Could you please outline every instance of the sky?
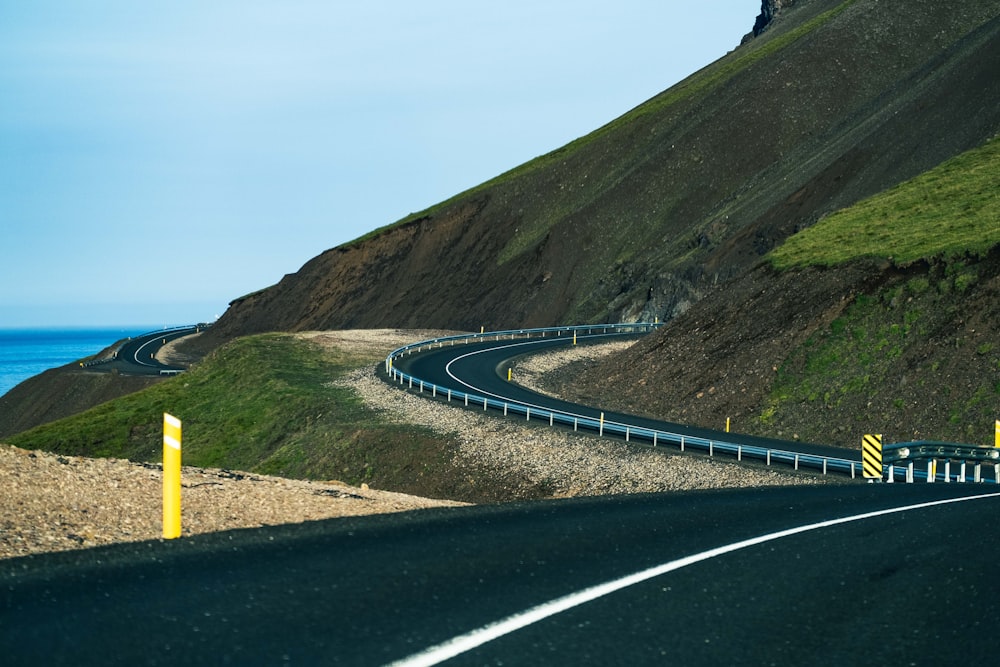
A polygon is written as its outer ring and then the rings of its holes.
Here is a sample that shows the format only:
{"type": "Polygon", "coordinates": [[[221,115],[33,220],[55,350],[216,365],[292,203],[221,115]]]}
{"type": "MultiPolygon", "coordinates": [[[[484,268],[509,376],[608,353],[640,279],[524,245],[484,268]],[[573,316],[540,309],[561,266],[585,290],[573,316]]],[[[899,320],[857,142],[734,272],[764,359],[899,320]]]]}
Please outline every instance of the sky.
{"type": "Polygon", "coordinates": [[[760,0],[684,2],[677,0],[508,0],[503,2],[368,0],[364,2],[223,0],[126,1],[0,0],[0,327],[175,325],[215,320],[231,300],[273,284],[320,253],[439,202],[596,129],[734,49],[760,12],[760,0]]]}

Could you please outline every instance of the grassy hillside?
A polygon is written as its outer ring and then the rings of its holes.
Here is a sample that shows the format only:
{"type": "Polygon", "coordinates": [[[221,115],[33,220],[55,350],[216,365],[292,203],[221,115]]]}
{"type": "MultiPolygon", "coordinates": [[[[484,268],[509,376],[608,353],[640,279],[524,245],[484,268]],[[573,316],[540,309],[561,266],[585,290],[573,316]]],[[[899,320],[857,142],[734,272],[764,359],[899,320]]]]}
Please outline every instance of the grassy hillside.
{"type": "Polygon", "coordinates": [[[362,356],[320,346],[288,334],[267,334],[239,339],[223,347],[188,372],[131,395],[101,405],[78,415],[44,425],[6,439],[11,445],[73,455],[120,457],[157,463],[162,458],[162,412],[169,412],[183,420],[183,461],[185,465],[229,468],[297,478],[336,480],[428,496],[480,499],[451,468],[451,442],[425,429],[391,423],[364,407],[353,392],[332,382],[350,370],[378,363],[375,355],[362,356]]]}
{"type": "Polygon", "coordinates": [[[1000,242],[1000,139],[994,137],[982,147],[966,152],[915,178],[825,218],[813,226],[793,236],[768,256],[772,264],[780,269],[813,265],[832,266],[864,257],[891,259],[900,266],[922,259],[984,254],[1000,242]]]}
{"type": "Polygon", "coordinates": [[[783,421],[798,423],[798,430],[815,433],[805,422],[816,411],[845,415],[844,428],[867,423],[900,439],[927,438],[990,443],[993,422],[1000,414],[1000,338],[996,329],[995,262],[988,260],[1000,243],[1000,139],[995,137],[981,147],[962,154],[905,183],[834,214],[790,238],[769,256],[772,265],[783,270],[813,266],[832,267],[865,258],[891,260],[894,265],[915,267],[868,293],[858,294],[841,314],[792,351],[778,369],[772,391],[758,418],[761,426],[768,429],[783,421]]]}
{"type": "Polygon", "coordinates": [[[925,439],[992,444],[994,421],[1000,413],[1000,138],[994,138],[894,188],[835,213],[789,238],[754,272],[720,288],[661,331],[644,346],[587,374],[583,383],[601,388],[597,400],[624,409],[635,404],[658,416],[716,428],[728,416],[745,432],[857,447],[864,432],[880,432],[890,441],[925,439]]]}

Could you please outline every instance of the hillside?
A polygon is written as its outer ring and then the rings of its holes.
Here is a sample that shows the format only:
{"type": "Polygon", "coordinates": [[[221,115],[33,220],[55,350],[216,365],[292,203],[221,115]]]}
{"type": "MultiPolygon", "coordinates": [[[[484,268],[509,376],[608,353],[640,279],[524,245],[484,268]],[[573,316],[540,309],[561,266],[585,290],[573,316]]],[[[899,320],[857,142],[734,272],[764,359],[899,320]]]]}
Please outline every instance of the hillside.
{"type": "MultiPolygon", "coordinates": [[[[993,231],[997,226],[995,161],[977,175],[962,165],[938,188],[947,160],[985,146],[1000,128],[1000,7],[992,3],[883,0],[765,0],[755,37],[681,83],[576,142],[349,244],[324,252],[275,285],[235,300],[222,319],[190,349],[201,356],[249,333],[359,328],[489,328],[657,318],[671,323],[656,336],[592,369],[579,369],[584,383],[562,388],[581,397],[677,420],[721,428],[728,416],[740,431],[856,446],[859,430],[884,432],[889,439],[924,437],[982,442],[998,408],[998,262],[993,231]],[[916,248],[885,251],[876,221],[906,237],[910,221],[924,225],[916,248]],[[929,242],[945,224],[973,216],[972,234],[943,249],[929,242]],[[826,253],[853,244],[863,246],[842,258],[826,253]]],[[[11,434],[132,391],[109,378],[70,378],[55,372],[34,378],[0,400],[0,435],[11,434]]],[[[276,409],[267,451],[325,438],[344,443],[342,454],[354,467],[374,438],[349,410],[305,434],[276,409]]],[[[150,456],[147,420],[106,422],[146,447],[113,455],[150,456]]],[[[286,373],[270,363],[257,381],[267,387],[286,373]]],[[[224,384],[238,369],[215,365],[213,382],[224,384]]],[[[306,458],[291,474],[314,473],[324,465],[306,458]]],[[[85,449],[95,453],[110,435],[96,433],[85,449]]],[[[115,400],[106,411],[133,409],[115,400]]]]}
{"type": "Polygon", "coordinates": [[[794,236],[768,256],[768,261],[741,279],[722,286],[674,321],[629,351],[584,371],[562,389],[581,398],[624,409],[640,408],[660,417],[718,428],[729,416],[739,431],[858,447],[863,433],[881,433],[890,441],[924,439],[993,444],[994,424],[1000,413],[1000,137],[908,182],[830,216],[794,236]]]}
{"type": "Polygon", "coordinates": [[[744,273],[792,233],[837,210],[904,181],[982,143],[1000,127],[1000,6],[973,0],[945,3],[923,0],[802,0],[792,3],[764,3],[781,8],[768,30],[670,89],[587,136],[456,197],[346,245],[326,251],[276,285],[235,300],[212,332],[217,341],[254,332],[385,326],[467,329],[675,317],[706,294],[714,284],[744,273]]]}

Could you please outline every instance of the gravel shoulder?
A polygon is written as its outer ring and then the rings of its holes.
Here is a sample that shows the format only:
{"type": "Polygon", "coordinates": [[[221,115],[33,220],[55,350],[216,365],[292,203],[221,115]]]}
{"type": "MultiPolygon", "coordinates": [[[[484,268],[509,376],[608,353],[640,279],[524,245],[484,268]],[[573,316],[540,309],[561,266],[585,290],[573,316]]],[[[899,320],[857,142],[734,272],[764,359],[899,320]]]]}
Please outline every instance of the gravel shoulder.
{"type": "MultiPolygon", "coordinates": [[[[358,393],[370,408],[380,411],[387,418],[426,426],[458,440],[454,463],[456,469],[473,468],[508,478],[523,478],[550,489],[554,497],[824,482],[813,476],[640,447],[476,414],[423,399],[385,384],[369,366],[338,380],[358,393]]],[[[159,538],[161,534],[162,476],[160,466],[120,460],[63,456],[0,445],[0,558],[159,538]]],[[[336,482],[299,481],[236,471],[187,467],[182,470],[183,535],[241,528],[463,504],[447,500],[422,498],[336,482]]],[[[383,330],[312,332],[301,335],[321,344],[348,348],[353,352],[383,354],[405,343],[438,335],[442,332],[383,330]]],[[[544,391],[544,377],[571,363],[584,363],[621,349],[621,342],[532,356],[517,363],[517,381],[544,391]]]]}

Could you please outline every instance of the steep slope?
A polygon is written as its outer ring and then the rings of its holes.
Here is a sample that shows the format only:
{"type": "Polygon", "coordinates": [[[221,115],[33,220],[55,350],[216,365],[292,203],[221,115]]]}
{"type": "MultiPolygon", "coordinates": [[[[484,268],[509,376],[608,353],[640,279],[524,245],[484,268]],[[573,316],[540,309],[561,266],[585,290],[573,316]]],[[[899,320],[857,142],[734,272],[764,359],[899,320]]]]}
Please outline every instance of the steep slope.
{"type": "Polygon", "coordinates": [[[863,433],[880,432],[890,441],[925,439],[993,444],[994,422],[1000,415],[1000,135],[982,147],[966,153],[913,180],[834,215],[790,238],[753,272],[719,288],[654,335],[567,384],[567,390],[610,407],[624,407],[679,421],[720,428],[729,417],[740,431],[858,447],[863,433]],[[591,386],[589,393],[572,389],[591,386]]]}
{"type": "Polygon", "coordinates": [[[1000,5],[973,0],[945,3],[928,0],[801,0],[785,7],[769,29],[710,66],[594,133],[439,205],[345,246],[326,251],[274,286],[235,300],[212,332],[216,340],[260,331],[392,326],[460,328],[545,325],[569,322],[674,317],[699,299],[715,283],[746,272],[784,238],[828,213],[892,186],[982,142],[1000,127],[1000,5]]]}

